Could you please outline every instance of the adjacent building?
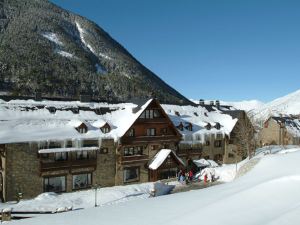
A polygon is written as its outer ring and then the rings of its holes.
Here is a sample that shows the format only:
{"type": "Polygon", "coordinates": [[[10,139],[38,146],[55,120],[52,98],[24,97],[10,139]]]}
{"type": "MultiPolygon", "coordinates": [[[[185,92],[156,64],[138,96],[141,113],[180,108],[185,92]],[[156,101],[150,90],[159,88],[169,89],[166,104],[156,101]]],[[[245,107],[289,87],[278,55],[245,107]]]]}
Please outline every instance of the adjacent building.
{"type": "Polygon", "coordinates": [[[267,119],[264,123],[262,128],[259,134],[259,141],[261,146],[270,145],[299,145],[300,143],[300,121],[299,116],[286,116],[280,115],[282,116],[272,116],[267,119]]]}

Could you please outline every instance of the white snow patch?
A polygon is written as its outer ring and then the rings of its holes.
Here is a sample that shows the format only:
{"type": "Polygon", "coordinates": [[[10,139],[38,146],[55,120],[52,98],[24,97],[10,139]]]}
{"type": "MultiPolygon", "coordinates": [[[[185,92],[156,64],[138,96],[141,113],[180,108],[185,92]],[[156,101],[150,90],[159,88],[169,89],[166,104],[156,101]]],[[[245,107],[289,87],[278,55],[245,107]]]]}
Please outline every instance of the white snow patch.
{"type": "Polygon", "coordinates": [[[57,34],[50,32],[46,32],[42,34],[42,36],[53,42],[58,45],[63,46],[63,42],[60,41],[57,35],[57,34]]]}
{"type": "Polygon", "coordinates": [[[64,57],[70,58],[74,58],[74,54],[72,54],[68,52],[60,50],[56,50],[58,51],[56,52],[64,57]]]}
{"type": "Polygon", "coordinates": [[[101,53],[99,53],[99,56],[103,58],[108,60],[112,60],[113,59],[109,56],[105,54],[101,53]]]}
{"type": "Polygon", "coordinates": [[[81,41],[95,56],[96,54],[96,52],[90,44],[85,41],[84,36],[86,33],[86,32],[76,20],[75,24],[76,22],[76,26],[79,32],[81,41]]]}
{"type": "Polygon", "coordinates": [[[104,67],[103,68],[100,64],[96,63],[98,64],[95,64],[96,70],[97,73],[102,74],[106,74],[107,72],[104,67]]]}

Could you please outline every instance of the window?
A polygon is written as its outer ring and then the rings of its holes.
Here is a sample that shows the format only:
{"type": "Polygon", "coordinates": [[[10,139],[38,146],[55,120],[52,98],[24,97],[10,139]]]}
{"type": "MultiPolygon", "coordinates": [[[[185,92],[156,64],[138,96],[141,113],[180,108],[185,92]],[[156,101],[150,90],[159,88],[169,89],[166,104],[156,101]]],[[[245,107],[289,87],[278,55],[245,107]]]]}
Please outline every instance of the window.
{"type": "Polygon", "coordinates": [[[223,134],[219,133],[218,133],[216,137],[218,138],[216,139],[222,139],[223,138],[223,134]]]}
{"type": "Polygon", "coordinates": [[[264,124],[264,128],[268,128],[269,124],[267,120],[264,124]]]}
{"type": "Polygon", "coordinates": [[[124,183],[132,182],[137,181],[139,181],[139,167],[130,167],[128,168],[124,168],[124,183]]]}
{"type": "Polygon", "coordinates": [[[154,128],[148,128],[147,131],[147,136],[155,136],[156,134],[156,129],[154,128]]]}
{"type": "Polygon", "coordinates": [[[230,153],[228,153],[228,157],[230,158],[234,158],[234,154],[230,153]]]}
{"type": "Polygon", "coordinates": [[[134,128],[131,128],[128,133],[128,136],[133,137],[135,136],[135,132],[134,128]]]}
{"type": "Polygon", "coordinates": [[[210,141],[206,141],[205,144],[206,146],[210,146],[210,141]]]}
{"type": "Polygon", "coordinates": [[[161,134],[164,135],[168,134],[168,128],[161,128],[161,134]]]}
{"type": "Polygon", "coordinates": [[[124,150],[124,156],[128,156],[139,155],[143,155],[143,146],[137,146],[133,147],[125,147],[124,150]]]}
{"type": "Polygon", "coordinates": [[[73,187],[71,188],[76,189],[82,189],[90,187],[92,183],[91,180],[91,173],[87,173],[85,174],[81,174],[73,175],[73,187]]]}
{"type": "Polygon", "coordinates": [[[81,128],[79,128],[79,133],[83,133],[82,134],[87,132],[87,129],[83,127],[81,128]]]}
{"type": "Polygon", "coordinates": [[[66,191],[66,176],[61,176],[57,177],[44,177],[44,192],[62,192],[66,191]]]}
{"type": "Polygon", "coordinates": [[[160,118],[161,116],[161,114],[159,110],[157,109],[148,109],[144,111],[139,118],[143,119],[147,119],[160,118]]]}
{"type": "Polygon", "coordinates": [[[108,148],[101,147],[100,150],[100,152],[98,153],[103,154],[107,154],[108,152],[108,148]]]}
{"type": "Polygon", "coordinates": [[[57,152],[59,153],[55,153],[55,161],[64,161],[68,159],[68,157],[67,152],[57,152]]]}
{"type": "Polygon", "coordinates": [[[222,145],[222,141],[220,140],[216,140],[218,141],[214,141],[214,146],[217,147],[221,147],[222,145]]]}
{"type": "Polygon", "coordinates": [[[217,122],[215,125],[215,128],[219,130],[220,130],[221,126],[220,123],[217,122]]]}
{"type": "Polygon", "coordinates": [[[77,151],[76,154],[76,159],[79,160],[88,159],[88,151],[77,151]]]}
{"type": "Polygon", "coordinates": [[[161,114],[159,110],[157,109],[155,109],[154,112],[154,118],[160,118],[161,116],[161,114]]]}
{"type": "Polygon", "coordinates": [[[193,126],[190,122],[186,127],[187,130],[192,131],[193,131],[193,126]]]}
{"type": "Polygon", "coordinates": [[[110,128],[108,127],[105,127],[101,128],[101,131],[104,133],[109,133],[110,132],[110,128]]]}

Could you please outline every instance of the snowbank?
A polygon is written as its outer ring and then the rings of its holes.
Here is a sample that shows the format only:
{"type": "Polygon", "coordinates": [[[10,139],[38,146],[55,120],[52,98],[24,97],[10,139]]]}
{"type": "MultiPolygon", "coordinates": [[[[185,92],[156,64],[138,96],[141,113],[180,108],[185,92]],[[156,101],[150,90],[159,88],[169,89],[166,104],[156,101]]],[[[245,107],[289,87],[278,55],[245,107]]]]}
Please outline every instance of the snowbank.
{"type": "MultiPolygon", "coordinates": [[[[248,173],[230,183],[219,185],[204,189],[164,196],[157,198],[142,199],[135,201],[131,201],[116,205],[77,211],[68,212],[68,214],[59,214],[43,216],[33,219],[23,220],[21,224],[27,224],[34,225],[38,224],[51,225],[55,224],[76,225],[86,224],[93,225],[99,224],[99,221],[104,224],[141,225],[139,224],[152,225],[180,225],[184,224],[195,225],[201,224],[212,225],[228,224],[235,225],[247,224],[252,225],[260,225],[265,224],[272,225],[283,224],[294,225],[299,223],[300,219],[300,197],[299,193],[300,185],[300,169],[299,165],[300,157],[300,148],[299,151],[285,154],[275,154],[263,156],[257,165],[248,173]]],[[[11,223],[14,224],[19,222],[17,220],[11,223]]]]}

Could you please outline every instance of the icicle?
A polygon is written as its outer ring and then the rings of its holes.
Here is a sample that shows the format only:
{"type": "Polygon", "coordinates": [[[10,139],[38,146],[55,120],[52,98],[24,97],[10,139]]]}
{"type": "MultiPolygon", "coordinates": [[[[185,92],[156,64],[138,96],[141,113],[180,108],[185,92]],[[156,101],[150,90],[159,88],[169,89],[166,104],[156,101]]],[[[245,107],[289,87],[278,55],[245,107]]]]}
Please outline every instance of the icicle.
{"type": "Polygon", "coordinates": [[[99,136],[98,143],[99,148],[101,148],[102,144],[102,138],[100,137],[99,136]]]}

